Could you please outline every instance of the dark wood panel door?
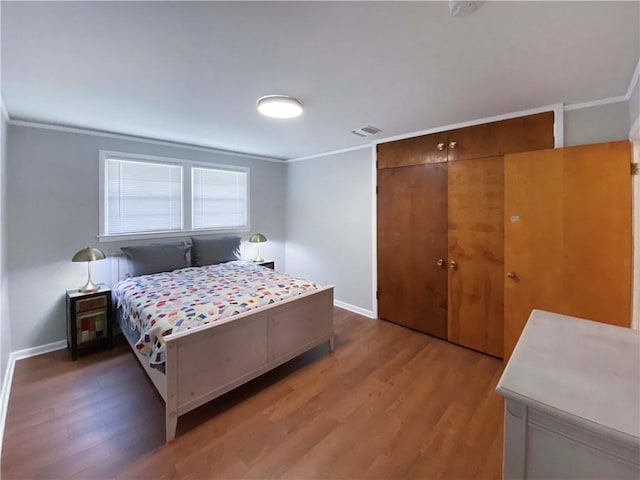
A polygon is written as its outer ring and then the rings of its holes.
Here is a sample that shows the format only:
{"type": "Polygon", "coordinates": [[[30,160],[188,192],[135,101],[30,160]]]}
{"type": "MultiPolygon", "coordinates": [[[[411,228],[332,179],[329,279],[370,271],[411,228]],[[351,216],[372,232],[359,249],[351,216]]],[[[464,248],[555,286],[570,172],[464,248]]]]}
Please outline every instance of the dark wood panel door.
{"type": "Polygon", "coordinates": [[[491,123],[492,136],[498,145],[500,155],[512,153],[533,151],[537,150],[550,149],[554,147],[554,112],[546,112],[537,114],[491,123]]]}
{"type": "Polygon", "coordinates": [[[499,155],[499,146],[492,134],[491,129],[491,124],[482,124],[453,130],[448,132],[448,159],[450,162],[499,155]]]}
{"type": "Polygon", "coordinates": [[[435,163],[399,168],[378,170],[378,224],[377,228],[378,256],[378,317],[442,338],[447,339],[447,275],[446,264],[438,266],[439,260],[446,261],[447,243],[447,163],[435,163]]]}
{"type": "Polygon", "coordinates": [[[533,309],[541,309],[615,325],[628,327],[630,323],[631,273],[631,209],[630,143],[624,141],[510,155],[505,158],[505,269],[516,276],[505,281],[505,352],[508,359],[533,309]]]}
{"type": "Polygon", "coordinates": [[[504,184],[503,157],[499,156],[452,163],[448,165],[448,252],[449,268],[448,337],[449,341],[502,358],[503,348],[503,330],[504,246],[503,237],[504,205],[503,200],[504,184]]]}
{"type": "Polygon", "coordinates": [[[441,132],[380,144],[378,146],[378,169],[391,168],[424,164],[427,163],[441,163],[447,161],[447,132],[441,132]]]}

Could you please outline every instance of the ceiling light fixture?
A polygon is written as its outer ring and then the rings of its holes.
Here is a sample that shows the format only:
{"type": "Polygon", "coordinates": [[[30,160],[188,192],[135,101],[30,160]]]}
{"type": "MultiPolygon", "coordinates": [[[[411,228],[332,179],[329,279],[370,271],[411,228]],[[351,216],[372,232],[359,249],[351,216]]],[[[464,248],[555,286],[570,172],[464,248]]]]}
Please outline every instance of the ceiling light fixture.
{"type": "Polygon", "coordinates": [[[256,105],[259,112],[266,116],[276,118],[293,118],[302,114],[302,103],[295,98],[283,95],[267,95],[258,99],[256,105]]]}

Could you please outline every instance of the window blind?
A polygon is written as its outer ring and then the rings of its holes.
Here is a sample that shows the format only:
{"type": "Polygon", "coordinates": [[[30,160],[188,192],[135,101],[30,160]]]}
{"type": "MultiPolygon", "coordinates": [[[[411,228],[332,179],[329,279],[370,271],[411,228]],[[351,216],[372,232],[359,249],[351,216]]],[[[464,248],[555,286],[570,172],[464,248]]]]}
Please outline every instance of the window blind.
{"type": "Polygon", "coordinates": [[[208,168],[192,167],[192,206],[193,228],[197,229],[238,227],[247,226],[247,204],[248,200],[247,183],[247,173],[242,171],[225,170],[208,168]]]}
{"type": "Polygon", "coordinates": [[[182,166],[169,164],[145,162],[107,158],[107,204],[105,220],[106,234],[117,234],[182,230],[182,166]]]}

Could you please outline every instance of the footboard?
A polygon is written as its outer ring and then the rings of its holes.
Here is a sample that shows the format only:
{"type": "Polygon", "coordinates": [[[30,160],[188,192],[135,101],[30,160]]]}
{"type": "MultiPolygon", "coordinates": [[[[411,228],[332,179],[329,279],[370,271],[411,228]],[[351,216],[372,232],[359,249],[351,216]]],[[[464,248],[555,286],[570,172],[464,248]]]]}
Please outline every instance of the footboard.
{"type": "Polygon", "coordinates": [[[177,333],[166,338],[166,438],[168,442],[174,439],[178,417],[276,367],[302,353],[326,341],[333,347],[333,285],[310,292],[267,306],[255,312],[247,312],[222,321],[210,324],[195,331],[177,333]]]}

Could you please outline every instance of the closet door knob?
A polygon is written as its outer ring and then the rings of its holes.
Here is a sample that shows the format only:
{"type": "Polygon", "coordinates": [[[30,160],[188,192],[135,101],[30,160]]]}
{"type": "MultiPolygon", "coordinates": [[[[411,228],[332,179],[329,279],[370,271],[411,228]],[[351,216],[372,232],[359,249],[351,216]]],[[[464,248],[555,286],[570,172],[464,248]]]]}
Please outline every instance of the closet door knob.
{"type": "Polygon", "coordinates": [[[452,149],[458,148],[457,147],[458,145],[456,141],[452,141],[449,143],[449,147],[452,149]]]}
{"type": "Polygon", "coordinates": [[[511,271],[510,271],[506,273],[506,276],[511,279],[515,279],[517,275],[516,274],[515,272],[511,271]]]}
{"type": "Polygon", "coordinates": [[[436,266],[443,267],[445,264],[445,260],[441,258],[439,259],[438,259],[436,263],[438,265],[436,266]]]}
{"type": "Polygon", "coordinates": [[[443,151],[445,147],[445,143],[439,143],[437,144],[437,148],[439,151],[443,151]]]}
{"type": "Polygon", "coordinates": [[[455,260],[451,260],[449,263],[451,269],[453,270],[457,269],[458,265],[456,261],[455,260]]]}

